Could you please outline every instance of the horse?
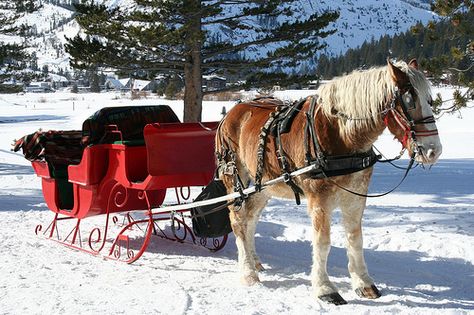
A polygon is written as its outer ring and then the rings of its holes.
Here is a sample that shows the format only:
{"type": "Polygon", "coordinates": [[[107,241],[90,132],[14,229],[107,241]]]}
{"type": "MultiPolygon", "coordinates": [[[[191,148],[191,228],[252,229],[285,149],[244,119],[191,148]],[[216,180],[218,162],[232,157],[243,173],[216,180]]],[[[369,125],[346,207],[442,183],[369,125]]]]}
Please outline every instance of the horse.
{"type": "MultiPolygon", "coordinates": [[[[257,181],[258,168],[261,167],[261,178],[264,182],[280,176],[284,172],[280,159],[283,150],[288,169],[295,170],[308,165],[307,132],[315,134],[311,152],[314,157],[317,148],[321,156],[353,156],[370,151],[374,143],[386,128],[398,139],[413,161],[427,165],[435,164],[442,151],[442,147],[431,108],[432,100],[430,85],[415,59],[408,62],[387,60],[387,65],[366,70],[359,70],[332,80],[317,88],[316,95],[306,98],[293,120],[290,131],[278,137],[272,135],[262,142],[262,134],[269,119],[282,103],[275,99],[260,99],[236,104],[221,121],[216,134],[216,152],[219,162],[219,175],[228,193],[238,191],[257,181]],[[259,163],[257,157],[261,155],[265,153],[264,164],[259,163]]],[[[292,185],[287,185],[289,180],[261,189],[257,193],[242,197],[230,207],[230,221],[236,240],[241,283],[249,286],[260,282],[258,272],[264,269],[255,249],[255,235],[257,223],[263,209],[271,197],[294,199],[300,194],[306,198],[308,212],[313,226],[311,283],[316,297],[325,302],[338,305],[347,303],[330,280],[327,271],[327,260],[330,249],[330,223],[333,210],[340,208],[347,242],[348,270],[350,274],[352,287],[361,298],[374,299],[380,297],[381,293],[370,276],[364,259],[361,222],[373,168],[371,163],[346,174],[331,176],[315,176],[304,174],[291,179],[292,185]],[[292,186],[299,188],[299,194],[292,186]]],[[[315,157],[311,163],[321,159],[315,157]]]]}

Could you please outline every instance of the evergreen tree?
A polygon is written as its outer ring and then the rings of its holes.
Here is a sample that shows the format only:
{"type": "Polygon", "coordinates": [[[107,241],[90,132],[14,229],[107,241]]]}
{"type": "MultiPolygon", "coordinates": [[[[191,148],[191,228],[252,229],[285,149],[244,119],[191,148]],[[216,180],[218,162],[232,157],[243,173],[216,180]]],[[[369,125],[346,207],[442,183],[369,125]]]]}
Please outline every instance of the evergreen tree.
{"type": "Polygon", "coordinates": [[[180,78],[174,77],[172,79],[171,77],[164,91],[165,96],[170,99],[175,99],[177,95],[182,88],[182,84],[180,84],[179,79],[180,78]]]}
{"type": "Polygon", "coordinates": [[[463,94],[458,90],[453,94],[454,105],[448,108],[442,106],[443,100],[438,96],[433,105],[435,113],[454,111],[466,106],[468,101],[474,99],[474,45],[473,41],[474,35],[474,17],[472,1],[439,1],[434,4],[438,6],[437,12],[446,18],[436,23],[432,22],[425,26],[419,23],[406,32],[392,37],[385,35],[376,41],[366,42],[358,49],[348,50],[345,55],[330,59],[319,57],[324,62],[318,64],[317,73],[327,79],[353,70],[353,69],[384,65],[388,56],[404,60],[409,60],[413,58],[417,58],[422,68],[427,71],[434,81],[442,81],[467,87],[463,94]],[[333,64],[337,66],[328,67],[333,64]]]}
{"type": "Polygon", "coordinates": [[[435,24],[429,24],[432,40],[443,43],[436,46],[439,49],[441,45],[447,45],[451,52],[434,56],[426,65],[431,72],[436,73],[449,71],[457,84],[467,86],[467,90],[462,94],[459,89],[453,93],[454,105],[448,108],[442,108],[442,100],[440,95],[434,103],[436,111],[454,111],[466,106],[469,100],[474,100],[474,1],[470,0],[456,0],[446,1],[436,0],[432,5],[432,10],[449,22],[447,32],[440,34],[435,24]]]}
{"type": "Polygon", "coordinates": [[[89,87],[91,92],[95,93],[99,93],[100,91],[100,78],[97,69],[89,69],[86,74],[88,78],[89,82],[89,87]]]}
{"type": "Polygon", "coordinates": [[[76,18],[87,37],[77,36],[68,40],[66,50],[71,56],[71,66],[86,69],[91,65],[114,68],[132,73],[139,69],[157,71],[165,74],[183,76],[185,85],[184,100],[184,121],[197,121],[201,120],[202,98],[202,74],[218,73],[225,76],[238,76],[240,80],[231,88],[261,87],[294,83],[313,78],[297,75],[287,75],[283,72],[275,73],[274,69],[289,69],[301,66],[302,62],[313,58],[317,50],[325,46],[319,40],[334,32],[326,29],[329,23],[339,18],[337,12],[329,12],[309,14],[303,10],[298,10],[298,18],[294,18],[296,5],[305,5],[302,0],[134,0],[133,5],[123,9],[119,7],[110,8],[90,0],[76,5],[77,14],[76,18]],[[265,51],[260,55],[255,51],[265,51]]]}
{"type": "MultiPolygon", "coordinates": [[[[0,35],[7,36],[26,36],[28,29],[27,25],[17,25],[17,19],[26,13],[30,13],[38,9],[37,4],[35,0],[12,0],[8,1],[0,1],[0,35]]],[[[0,92],[7,90],[3,83],[10,78],[21,79],[22,75],[19,71],[25,68],[27,65],[25,61],[29,58],[25,50],[26,48],[25,44],[15,43],[7,43],[0,40],[0,92]]]]}
{"type": "Polygon", "coordinates": [[[78,86],[77,82],[75,82],[72,84],[71,93],[78,93],[78,86]]]}

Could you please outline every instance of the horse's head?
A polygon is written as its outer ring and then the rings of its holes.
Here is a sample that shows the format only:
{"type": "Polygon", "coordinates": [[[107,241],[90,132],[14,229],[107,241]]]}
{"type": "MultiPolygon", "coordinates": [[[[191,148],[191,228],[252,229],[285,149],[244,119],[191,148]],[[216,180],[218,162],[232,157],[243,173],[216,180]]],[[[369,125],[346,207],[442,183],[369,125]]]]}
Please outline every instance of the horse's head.
{"type": "Polygon", "coordinates": [[[431,107],[432,99],[429,83],[421,71],[418,70],[418,65],[415,59],[407,63],[402,63],[392,64],[388,59],[388,72],[395,85],[391,100],[385,118],[385,122],[389,129],[408,151],[410,156],[414,156],[416,161],[425,164],[435,164],[442,152],[442,148],[431,107]]]}

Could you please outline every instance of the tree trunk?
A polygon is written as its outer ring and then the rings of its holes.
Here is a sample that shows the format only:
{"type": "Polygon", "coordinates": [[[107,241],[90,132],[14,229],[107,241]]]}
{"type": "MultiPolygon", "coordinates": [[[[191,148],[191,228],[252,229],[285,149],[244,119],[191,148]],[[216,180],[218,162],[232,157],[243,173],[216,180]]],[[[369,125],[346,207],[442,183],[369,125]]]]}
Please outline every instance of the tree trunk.
{"type": "Polygon", "coordinates": [[[184,94],[184,122],[197,122],[201,121],[202,103],[203,97],[202,88],[202,84],[201,61],[200,51],[196,52],[193,51],[187,59],[188,59],[185,65],[184,70],[185,89],[184,94]]]}
{"type": "MultiPolygon", "coordinates": [[[[188,53],[185,60],[184,71],[185,90],[184,93],[184,122],[197,122],[201,121],[202,103],[203,98],[202,85],[202,74],[201,65],[202,61],[201,52],[202,45],[201,22],[201,16],[194,13],[189,21],[188,35],[187,33],[186,44],[188,53]]],[[[200,1],[192,0],[190,4],[196,7],[197,11],[201,6],[200,1]]]]}

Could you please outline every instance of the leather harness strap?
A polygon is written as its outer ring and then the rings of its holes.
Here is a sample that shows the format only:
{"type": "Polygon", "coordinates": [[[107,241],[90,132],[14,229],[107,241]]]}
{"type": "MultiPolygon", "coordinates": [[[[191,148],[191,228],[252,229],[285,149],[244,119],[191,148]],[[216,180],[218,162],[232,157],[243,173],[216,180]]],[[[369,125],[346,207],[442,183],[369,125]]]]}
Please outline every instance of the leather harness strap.
{"type": "MultiPolygon", "coordinates": [[[[314,120],[316,109],[316,98],[314,95],[310,100],[309,108],[308,112],[304,112],[300,109],[305,101],[299,103],[295,103],[286,109],[282,106],[276,107],[274,111],[270,113],[269,117],[261,130],[257,152],[257,169],[255,177],[255,184],[257,191],[261,191],[261,184],[263,175],[265,160],[265,150],[269,134],[272,133],[275,141],[275,150],[285,182],[293,191],[295,195],[296,203],[300,205],[300,195],[304,193],[289,175],[291,171],[286,154],[283,148],[281,137],[283,129],[281,125],[284,122],[293,121],[294,117],[301,111],[305,114],[306,122],[304,133],[305,161],[307,165],[317,165],[317,168],[308,175],[315,179],[322,179],[330,177],[350,174],[373,166],[380,158],[372,149],[366,152],[358,154],[336,156],[324,155],[317,138],[314,120]],[[293,116],[289,119],[286,118],[291,114],[293,116]],[[276,131],[275,135],[270,131],[276,131]]],[[[290,131],[292,124],[286,124],[285,131],[290,131]]]]}
{"type": "MultiPolygon", "coordinates": [[[[291,171],[289,165],[285,152],[283,148],[281,139],[282,127],[282,122],[288,121],[287,117],[291,115],[291,122],[299,111],[299,109],[290,107],[289,109],[282,106],[277,106],[274,111],[270,113],[269,117],[261,130],[259,137],[259,143],[257,151],[257,168],[255,178],[256,191],[260,191],[262,186],[261,185],[264,170],[266,146],[268,137],[270,133],[276,132],[275,139],[275,150],[285,183],[288,184],[295,194],[296,203],[299,205],[301,202],[300,196],[303,192],[294,182],[290,175],[291,171]],[[285,111],[282,109],[288,109],[285,111]]],[[[291,124],[288,129],[291,129],[291,124]]]]}

